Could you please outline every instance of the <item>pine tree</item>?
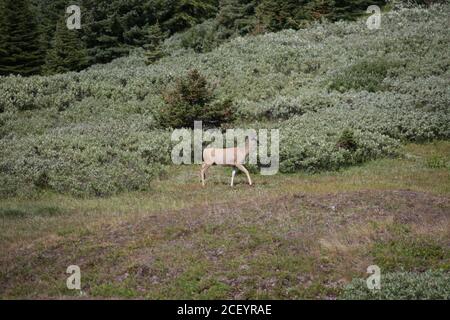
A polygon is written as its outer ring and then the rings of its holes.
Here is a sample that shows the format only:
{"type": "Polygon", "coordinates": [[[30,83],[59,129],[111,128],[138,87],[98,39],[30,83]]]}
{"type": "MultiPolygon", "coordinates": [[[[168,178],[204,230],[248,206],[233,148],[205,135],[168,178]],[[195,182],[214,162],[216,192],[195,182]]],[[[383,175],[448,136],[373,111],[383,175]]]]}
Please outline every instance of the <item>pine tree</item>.
{"type": "Polygon", "coordinates": [[[331,8],[331,16],[328,18],[333,21],[342,20],[354,20],[359,17],[366,13],[366,9],[371,5],[377,5],[381,7],[386,4],[386,0],[335,0],[331,8]]]}
{"type": "Polygon", "coordinates": [[[162,127],[171,128],[192,128],[195,121],[203,121],[204,127],[215,128],[234,120],[234,110],[231,100],[218,100],[214,90],[208,82],[206,78],[195,69],[188,71],[188,75],[177,79],[174,86],[171,86],[164,90],[162,96],[166,104],[157,115],[157,120],[162,127]]]}
{"type": "Polygon", "coordinates": [[[301,27],[301,22],[304,18],[309,19],[305,15],[306,11],[304,6],[310,1],[306,0],[263,0],[257,9],[258,24],[262,25],[264,30],[273,31],[277,31],[290,28],[297,29],[301,27]]]}
{"type": "Polygon", "coordinates": [[[222,30],[221,37],[228,38],[236,34],[240,35],[244,35],[250,32],[254,27],[256,20],[254,16],[255,14],[256,0],[222,0],[220,3],[220,9],[216,19],[221,27],[223,28],[222,30]]]}
{"type": "Polygon", "coordinates": [[[49,74],[62,73],[72,71],[80,71],[87,65],[87,57],[86,50],[83,43],[80,38],[79,30],[69,30],[66,25],[64,20],[60,20],[57,24],[56,31],[49,50],[46,57],[46,63],[44,67],[44,73],[49,74]]]}
{"type": "Polygon", "coordinates": [[[27,76],[40,73],[44,58],[44,54],[40,34],[33,11],[32,11],[28,0],[2,0],[0,9],[1,13],[0,26],[0,75],[17,74],[27,76]]]}
{"type": "Polygon", "coordinates": [[[215,15],[217,11],[217,0],[178,0],[173,2],[174,4],[173,13],[169,19],[165,21],[164,26],[173,33],[179,32],[184,30],[197,24],[215,15]]]}
{"type": "Polygon", "coordinates": [[[327,19],[332,21],[343,20],[352,20],[364,14],[368,6],[373,4],[381,6],[386,5],[386,0],[264,0],[257,6],[257,11],[258,24],[264,29],[270,31],[277,31],[288,28],[297,29],[304,27],[312,21],[315,20],[327,19]]]}
{"type": "Polygon", "coordinates": [[[159,22],[149,27],[148,32],[147,39],[147,43],[144,47],[146,50],[145,57],[146,55],[146,63],[151,64],[155,62],[164,56],[164,54],[161,48],[161,42],[167,37],[167,33],[163,32],[160,27],[159,22]]]}
{"type": "Polygon", "coordinates": [[[71,0],[30,0],[31,7],[36,9],[36,18],[39,23],[39,27],[41,31],[42,35],[43,45],[43,50],[46,51],[50,48],[52,39],[53,39],[56,29],[57,22],[60,20],[65,11],[71,0]]]}

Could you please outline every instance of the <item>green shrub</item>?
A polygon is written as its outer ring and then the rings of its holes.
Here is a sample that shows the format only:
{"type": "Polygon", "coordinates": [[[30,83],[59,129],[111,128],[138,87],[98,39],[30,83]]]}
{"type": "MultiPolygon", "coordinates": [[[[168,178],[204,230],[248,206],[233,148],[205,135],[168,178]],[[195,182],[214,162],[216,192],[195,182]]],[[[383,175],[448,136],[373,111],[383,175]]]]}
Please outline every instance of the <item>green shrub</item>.
{"type": "Polygon", "coordinates": [[[442,4],[446,2],[448,0],[401,0],[400,3],[404,3],[410,5],[422,5],[429,6],[435,4],[442,3],[442,4]]]}
{"type": "Polygon", "coordinates": [[[181,43],[182,47],[187,49],[191,48],[197,52],[207,52],[218,46],[221,40],[218,37],[217,31],[218,25],[213,20],[208,20],[191,28],[187,31],[180,35],[181,43]]]}
{"type": "Polygon", "coordinates": [[[435,299],[450,300],[450,273],[438,270],[434,271],[430,270],[422,273],[410,272],[383,273],[381,269],[381,289],[377,290],[373,290],[367,289],[366,279],[355,279],[348,285],[344,289],[341,299],[356,300],[410,300],[435,299]]]}
{"type": "Polygon", "coordinates": [[[206,78],[195,69],[190,71],[187,76],[177,79],[174,87],[167,90],[163,93],[163,97],[166,104],[159,114],[159,122],[161,126],[172,128],[192,128],[194,125],[194,121],[203,121],[205,126],[216,127],[233,120],[233,113],[231,101],[227,100],[216,100],[213,91],[207,82],[206,78]]]}
{"type": "Polygon", "coordinates": [[[377,59],[368,59],[360,61],[345,69],[336,75],[332,80],[330,85],[330,89],[342,92],[353,89],[358,90],[365,90],[371,92],[381,91],[387,89],[383,82],[390,70],[401,66],[400,62],[390,61],[385,58],[379,58],[377,59]]]}
{"type": "Polygon", "coordinates": [[[350,129],[346,128],[342,133],[338,140],[336,144],[338,148],[342,148],[351,151],[355,151],[357,147],[357,144],[355,140],[353,131],[350,129]]]}
{"type": "Polygon", "coordinates": [[[108,196],[124,191],[145,190],[149,188],[151,180],[160,175],[163,169],[162,164],[169,163],[171,142],[169,133],[156,131],[144,132],[132,128],[125,124],[120,127],[115,122],[112,127],[105,124],[104,127],[82,125],[55,131],[37,137],[27,136],[10,141],[4,139],[0,140],[0,147],[4,151],[0,155],[0,195],[31,195],[43,189],[49,189],[61,193],[67,193],[79,196],[108,196]],[[114,132],[113,137],[108,133],[114,132]]]}
{"type": "Polygon", "coordinates": [[[446,159],[437,155],[434,155],[426,159],[426,167],[430,168],[431,169],[437,169],[444,168],[447,166],[447,162],[446,159]]]}

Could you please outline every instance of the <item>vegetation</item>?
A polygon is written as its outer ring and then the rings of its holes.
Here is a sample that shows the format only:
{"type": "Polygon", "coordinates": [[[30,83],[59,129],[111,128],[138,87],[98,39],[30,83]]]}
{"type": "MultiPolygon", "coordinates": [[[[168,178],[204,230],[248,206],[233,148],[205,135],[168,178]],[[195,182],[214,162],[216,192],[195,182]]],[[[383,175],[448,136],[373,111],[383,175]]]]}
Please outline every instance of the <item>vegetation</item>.
{"type": "Polygon", "coordinates": [[[397,71],[402,68],[402,63],[389,60],[388,58],[384,57],[383,58],[363,60],[350,66],[350,67],[337,74],[332,81],[330,85],[330,89],[337,90],[341,92],[345,92],[352,89],[357,90],[365,90],[369,92],[375,92],[387,89],[383,83],[383,80],[387,77],[388,72],[392,73],[397,71]]]}
{"type": "Polygon", "coordinates": [[[449,90],[449,62],[437,53],[446,51],[450,39],[445,22],[450,7],[446,6],[401,9],[383,15],[383,29],[375,32],[367,29],[362,21],[319,24],[305,30],[289,31],[236,39],[208,53],[201,54],[179,50],[148,66],[142,52],[78,73],[69,73],[45,77],[6,77],[0,83],[0,167],[1,195],[30,194],[49,189],[81,195],[108,195],[123,191],[149,188],[149,180],[163,174],[165,165],[170,164],[170,133],[160,127],[192,127],[191,119],[198,116],[216,126],[235,118],[240,121],[229,126],[279,128],[281,133],[280,154],[281,172],[312,171],[335,169],[381,157],[396,156],[399,144],[405,141],[425,141],[450,138],[449,90]],[[352,85],[365,74],[359,69],[376,71],[367,75],[368,79],[376,78],[375,85],[381,88],[370,92],[366,86],[346,85],[339,90],[332,90],[337,78],[352,85]],[[352,131],[351,146],[339,147],[345,129],[352,131]],[[199,74],[186,77],[191,69],[197,69],[199,74]],[[367,61],[377,61],[373,68],[367,61]],[[226,101],[231,101],[231,114],[226,101]],[[387,38],[383,30],[390,30],[387,38]]]}
{"type": "Polygon", "coordinates": [[[0,9],[1,13],[0,20],[0,76],[4,75],[15,74],[26,76],[40,73],[43,62],[43,54],[41,40],[36,19],[29,5],[28,0],[2,0],[0,3],[0,9]]]}
{"type": "Polygon", "coordinates": [[[173,89],[167,89],[163,94],[163,98],[166,104],[159,113],[158,119],[161,126],[171,128],[193,128],[195,121],[202,121],[206,127],[218,127],[223,124],[230,122],[233,118],[233,111],[231,107],[231,101],[214,101],[214,94],[207,82],[206,78],[199,73],[197,69],[189,70],[187,77],[177,79],[173,89]]]}
{"type": "MultiPolygon", "coordinates": [[[[4,69],[1,74],[18,74],[25,75],[38,74],[45,58],[50,55],[54,55],[54,46],[55,38],[60,38],[62,30],[58,25],[68,6],[75,4],[81,6],[82,20],[82,29],[71,33],[73,38],[76,34],[80,44],[79,48],[86,48],[88,60],[68,70],[77,70],[82,67],[99,63],[106,63],[116,58],[128,55],[134,48],[148,48],[150,64],[164,55],[155,42],[155,33],[159,27],[161,32],[158,36],[162,40],[174,36],[169,41],[174,46],[193,49],[198,52],[209,51],[231,38],[251,34],[258,34],[269,31],[278,31],[288,28],[298,29],[306,27],[312,22],[326,19],[331,21],[352,20],[364,14],[368,5],[384,5],[385,1],[351,0],[340,1],[337,5],[331,0],[305,0],[301,1],[283,0],[162,0],[134,0],[130,1],[112,0],[80,0],[76,2],[65,0],[22,0],[18,1],[2,0],[1,2],[5,7],[5,21],[1,31],[6,38],[2,40],[5,57],[17,55],[15,59],[0,60],[0,68],[4,69]],[[19,31],[12,36],[11,30],[17,25],[19,31]],[[13,52],[11,48],[22,48],[21,51],[13,52]],[[15,43],[20,46],[10,46],[15,43]],[[38,19],[40,24],[36,25],[38,19]]],[[[60,42],[58,51],[67,51],[72,49],[73,43],[60,42]]],[[[56,72],[54,67],[49,67],[43,73],[56,72]]]]}
{"type": "Polygon", "coordinates": [[[429,144],[409,144],[400,150],[406,157],[391,159],[380,159],[334,172],[279,174],[271,177],[252,175],[255,185],[249,189],[245,175],[237,175],[235,188],[229,188],[230,169],[212,167],[211,188],[200,188],[198,178],[198,166],[172,166],[164,179],[153,181],[151,192],[126,192],[112,197],[84,199],[48,192],[32,199],[17,197],[5,199],[0,203],[0,298],[80,298],[80,292],[66,289],[66,267],[75,263],[81,267],[82,298],[235,299],[334,299],[338,298],[359,299],[448,299],[449,243],[448,222],[450,207],[450,172],[447,168],[429,169],[426,165],[427,156],[431,154],[449,158],[450,142],[437,141],[429,144]],[[367,266],[377,263],[381,266],[381,291],[372,294],[364,286],[367,266]],[[394,252],[401,253],[401,265],[392,264],[394,252]],[[414,254],[415,248],[420,250],[421,256],[414,254]]]}
{"type": "Polygon", "coordinates": [[[355,279],[351,284],[346,287],[342,297],[345,299],[356,299],[367,300],[382,299],[401,300],[399,299],[410,300],[426,299],[435,300],[446,300],[450,299],[450,273],[441,271],[427,271],[423,273],[403,272],[388,273],[382,277],[383,290],[371,290],[367,289],[366,281],[362,279],[355,279]]]}
{"type": "Polygon", "coordinates": [[[351,20],[361,16],[370,5],[377,5],[381,6],[385,4],[385,1],[351,0],[344,0],[336,2],[332,1],[319,1],[315,0],[311,1],[305,0],[300,1],[292,0],[272,1],[274,0],[262,0],[257,9],[257,16],[260,24],[266,29],[270,31],[278,31],[284,29],[298,29],[308,24],[313,20],[320,20],[326,18],[332,21],[336,21],[342,19],[351,20]]]}
{"type": "MultiPolygon", "coordinates": [[[[0,60],[5,71],[0,78],[0,298],[61,298],[72,297],[180,299],[300,299],[448,299],[450,182],[450,62],[447,55],[450,39],[448,25],[449,3],[421,7],[396,5],[382,16],[381,29],[369,30],[357,11],[349,11],[349,3],[365,5],[364,1],[342,1],[342,7],[328,5],[331,1],[304,1],[305,5],[294,9],[292,1],[245,0],[213,1],[205,0],[157,1],[80,1],[83,8],[82,30],[72,33],[57,24],[66,1],[29,0],[33,6],[19,14],[6,10],[0,25],[1,30],[11,30],[13,19],[17,19],[17,33],[1,34],[0,60]],[[235,188],[229,188],[230,168],[214,167],[208,189],[200,186],[197,166],[174,166],[170,158],[172,128],[191,128],[194,120],[204,120],[206,127],[280,129],[280,173],[271,177],[253,174],[254,186],[248,188],[243,175],[237,175],[235,188]],[[382,291],[372,292],[364,288],[367,266],[377,263],[382,273],[382,291]],[[83,293],[67,290],[65,269],[74,263],[81,267],[83,293]],[[42,32],[23,22],[36,7],[42,32]],[[14,61],[5,59],[13,46],[21,48],[14,61]],[[33,34],[43,45],[22,43],[33,34]],[[39,49],[46,54],[46,64],[37,63],[39,49]],[[44,71],[50,75],[30,75],[44,71]]],[[[27,6],[27,1],[1,0],[2,7],[27,6]]]]}
{"type": "Polygon", "coordinates": [[[80,71],[87,65],[87,54],[77,30],[68,30],[65,24],[65,21],[61,20],[58,24],[51,47],[47,52],[46,62],[44,68],[44,72],[47,74],[63,73],[71,71],[80,71]]]}
{"type": "Polygon", "coordinates": [[[226,0],[220,2],[218,13],[215,17],[193,27],[181,34],[177,34],[168,40],[171,49],[175,47],[189,49],[193,49],[197,52],[206,52],[211,50],[231,38],[247,35],[255,35],[267,32],[274,32],[286,29],[292,29],[296,30],[307,27],[316,21],[326,21],[353,20],[364,15],[368,6],[375,5],[384,6],[387,1],[347,0],[337,2],[329,0],[246,0],[226,0]]]}
{"type": "Polygon", "coordinates": [[[354,137],[354,133],[349,129],[347,127],[342,133],[337,142],[337,147],[342,148],[343,148],[350,151],[354,151],[357,149],[357,145],[354,137]]]}
{"type": "Polygon", "coordinates": [[[164,54],[161,47],[161,43],[164,39],[166,35],[162,31],[158,22],[157,24],[153,25],[149,28],[148,35],[148,42],[145,46],[146,50],[146,63],[151,64],[157,61],[164,56],[164,54]]]}

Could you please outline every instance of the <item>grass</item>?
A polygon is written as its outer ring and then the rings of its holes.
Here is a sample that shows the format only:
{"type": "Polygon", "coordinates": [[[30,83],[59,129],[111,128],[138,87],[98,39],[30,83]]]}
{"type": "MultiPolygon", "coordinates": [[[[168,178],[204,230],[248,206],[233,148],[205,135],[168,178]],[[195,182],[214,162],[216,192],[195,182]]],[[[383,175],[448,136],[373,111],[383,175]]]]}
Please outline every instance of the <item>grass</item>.
{"type": "Polygon", "coordinates": [[[404,147],[401,158],[379,160],[333,172],[314,174],[301,173],[268,177],[253,175],[255,186],[246,185],[244,175],[238,175],[236,188],[229,188],[230,171],[216,166],[210,170],[207,188],[200,187],[197,166],[170,167],[168,178],[153,182],[152,192],[128,193],[109,198],[82,199],[46,192],[36,198],[6,198],[0,204],[0,298],[149,298],[153,299],[280,298],[293,299],[338,298],[351,279],[364,277],[367,266],[377,264],[386,272],[408,271],[415,272],[438,269],[449,270],[450,171],[448,165],[450,157],[450,141],[438,141],[427,144],[410,144],[404,147]],[[81,266],[83,295],[65,288],[66,267],[73,264],[81,266]],[[442,160],[446,165],[430,166],[429,161],[435,157],[442,160]]]}
{"type": "Polygon", "coordinates": [[[40,206],[36,207],[32,207],[10,208],[6,207],[0,209],[0,217],[5,218],[9,218],[13,219],[29,217],[36,217],[38,216],[47,217],[64,214],[63,210],[57,206],[40,206]]]}

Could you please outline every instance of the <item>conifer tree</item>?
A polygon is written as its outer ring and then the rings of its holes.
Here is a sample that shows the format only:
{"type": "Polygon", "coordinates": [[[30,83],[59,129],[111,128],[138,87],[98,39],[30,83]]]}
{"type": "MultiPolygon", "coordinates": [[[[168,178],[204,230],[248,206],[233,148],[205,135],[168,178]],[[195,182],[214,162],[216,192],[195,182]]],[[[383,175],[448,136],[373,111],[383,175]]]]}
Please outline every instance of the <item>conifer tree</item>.
{"type": "Polygon", "coordinates": [[[331,13],[329,19],[333,21],[342,20],[354,20],[364,14],[365,14],[367,8],[371,5],[377,5],[381,7],[386,4],[386,0],[335,0],[333,3],[329,5],[331,13]]]}
{"type": "Polygon", "coordinates": [[[164,26],[173,33],[182,31],[199,23],[215,15],[217,11],[217,0],[178,0],[173,2],[174,4],[173,13],[169,19],[165,21],[164,26]]]}
{"type": "Polygon", "coordinates": [[[288,28],[297,29],[304,27],[312,21],[316,20],[327,19],[332,21],[345,20],[352,20],[365,14],[366,10],[369,5],[379,5],[380,7],[386,4],[386,0],[262,0],[257,9],[258,24],[262,25],[266,31],[277,31],[288,28]]]}
{"type": "Polygon", "coordinates": [[[80,71],[87,65],[87,57],[86,50],[83,43],[80,38],[80,34],[78,30],[69,30],[66,25],[64,20],[60,20],[57,24],[56,31],[49,50],[46,57],[46,63],[44,67],[44,72],[47,74],[62,73],[72,71],[80,71]]]}
{"type": "Polygon", "coordinates": [[[1,13],[0,18],[0,75],[16,74],[26,76],[37,74],[41,71],[41,67],[44,59],[44,54],[40,34],[34,13],[31,9],[28,0],[2,0],[0,3],[0,9],[1,13]]]}
{"type": "Polygon", "coordinates": [[[146,55],[146,63],[151,64],[155,62],[164,56],[164,54],[161,48],[161,42],[167,37],[167,33],[163,32],[160,27],[159,22],[149,27],[147,37],[147,43],[144,47],[146,50],[145,57],[146,55]]]}
{"type": "Polygon", "coordinates": [[[253,28],[256,22],[255,15],[256,0],[222,0],[220,3],[220,9],[216,19],[217,19],[219,25],[223,27],[222,32],[222,37],[227,38],[231,36],[236,34],[240,35],[244,35],[250,32],[253,28]]]}

